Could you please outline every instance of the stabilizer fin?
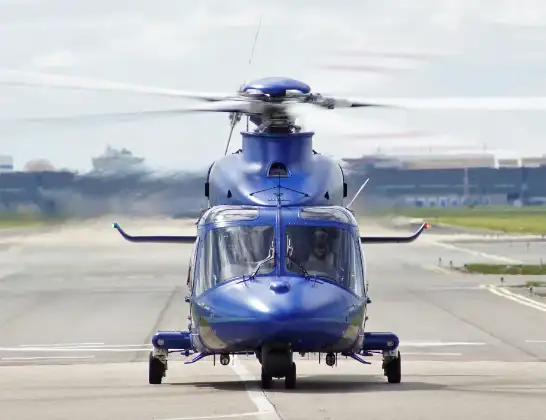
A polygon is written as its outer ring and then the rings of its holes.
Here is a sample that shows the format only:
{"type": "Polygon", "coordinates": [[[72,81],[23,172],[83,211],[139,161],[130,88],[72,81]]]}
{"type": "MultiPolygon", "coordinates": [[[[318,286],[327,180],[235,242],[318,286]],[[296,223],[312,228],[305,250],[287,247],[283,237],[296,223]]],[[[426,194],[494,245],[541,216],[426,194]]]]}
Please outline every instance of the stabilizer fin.
{"type": "Polygon", "coordinates": [[[112,227],[118,230],[124,239],[131,242],[148,243],[169,243],[188,244],[192,244],[196,241],[196,236],[133,236],[128,234],[122,229],[118,223],[113,223],[112,227]]]}
{"type": "Polygon", "coordinates": [[[418,238],[422,234],[425,229],[429,229],[430,225],[425,222],[420,227],[416,232],[411,235],[407,236],[380,237],[371,237],[361,236],[360,240],[362,244],[374,244],[397,243],[407,243],[412,242],[418,238]]]}

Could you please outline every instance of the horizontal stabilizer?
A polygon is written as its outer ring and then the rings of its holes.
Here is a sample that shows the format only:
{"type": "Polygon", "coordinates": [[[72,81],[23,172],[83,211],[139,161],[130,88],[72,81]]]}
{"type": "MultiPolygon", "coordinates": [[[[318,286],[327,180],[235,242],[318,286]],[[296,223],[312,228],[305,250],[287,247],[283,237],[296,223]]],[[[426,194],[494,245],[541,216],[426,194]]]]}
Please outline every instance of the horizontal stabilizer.
{"type": "Polygon", "coordinates": [[[120,227],[118,223],[114,223],[113,228],[117,229],[124,239],[131,242],[150,243],[170,243],[189,244],[193,244],[196,240],[196,236],[132,236],[128,234],[120,227]]]}
{"type": "Polygon", "coordinates": [[[412,242],[418,238],[422,234],[424,230],[429,228],[431,226],[427,223],[423,223],[419,229],[414,233],[412,235],[406,236],[379,237],[367,237],[363,236],[360,238],[362,244],[392,243],[407,243],[412,242]]]}

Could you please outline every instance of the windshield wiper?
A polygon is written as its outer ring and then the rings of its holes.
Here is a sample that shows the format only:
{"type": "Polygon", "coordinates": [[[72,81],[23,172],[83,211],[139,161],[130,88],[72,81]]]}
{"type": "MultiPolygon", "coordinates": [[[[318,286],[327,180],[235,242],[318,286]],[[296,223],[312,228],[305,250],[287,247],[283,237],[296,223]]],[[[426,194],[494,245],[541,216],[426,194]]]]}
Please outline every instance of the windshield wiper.
{"type": "Polygon", "coordinates": [[[249,279],[254,279],[259,271],[265,263],[266,263],[274,258],[274,252],[271,252],[269,256],[263,260],[259,262],[255,270],[250,274],[249,279]]]}
{"type": "Polygon", "coordinates": [[[296,264],[302,271],[302,272],[307,280],[310,276],[309,274],[304,267],[299,261],[288,254],[286,254],[286,257],[296,264]]]}

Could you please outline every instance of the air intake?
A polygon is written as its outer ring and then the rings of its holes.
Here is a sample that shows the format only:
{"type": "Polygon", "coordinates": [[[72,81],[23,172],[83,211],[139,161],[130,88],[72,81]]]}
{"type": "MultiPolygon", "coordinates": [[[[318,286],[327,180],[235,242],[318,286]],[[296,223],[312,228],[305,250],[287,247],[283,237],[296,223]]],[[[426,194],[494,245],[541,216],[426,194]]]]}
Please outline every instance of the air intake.
{"type": "Polygon", "coordinates": [[[283,163],[279,162],[274,162],[270,167],[268,173],[268,177],[287,177],[289,176],[288,171],[286,167],[283,163]]]}

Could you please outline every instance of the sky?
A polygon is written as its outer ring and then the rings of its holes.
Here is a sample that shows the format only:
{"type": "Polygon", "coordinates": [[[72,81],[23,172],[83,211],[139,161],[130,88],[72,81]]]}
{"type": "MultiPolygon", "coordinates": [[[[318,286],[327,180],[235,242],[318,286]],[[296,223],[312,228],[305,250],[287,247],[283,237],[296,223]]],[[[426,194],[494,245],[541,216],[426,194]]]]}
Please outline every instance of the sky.
{"type": "MultiPolygon", "coordinates": [[[[71,0],[0,0],[0,82],[9,71],[35,72],[67,75],[185,90],[235,92],[243,82],[267,76],[288,76],[307,82],[314,92],[362,97],[546,95],[546,3],[538,0],[391,0],[374,1],[360,0],[229,0],[122,0],[75,1],[71,0]],[[250,57],[260,19],[261,25],[251,64],[250,57]]],[[[91,157],[101,154],[107,146],[126,147],[158,169],[202,170],[222,156],[229,129],[227,114],[204,114],[128,121],[81,123],[23,123],[17,119],[176,108],[188,104],[180,99],[122,93],[88,92],[43,88],[0,85],[0,155],[13,155],[16,168],[22,168],[29,159],[48,158],[56,167],[84,171],[91,169],[91,157]]],[[[315,131],[315,150],[338,158],[353,157],[372,152],[449,152],[465,150],[498,150],[501,156],[541,155],[546,152],[546,111],[458,111],[366,110],[310,111],[301,116],[306,128],[315,131]],[[396,133],[415,133],[397,137],[396,133]]],[[[240,137],[235,135],[230,151],[240,148],[240,137]]]]}

